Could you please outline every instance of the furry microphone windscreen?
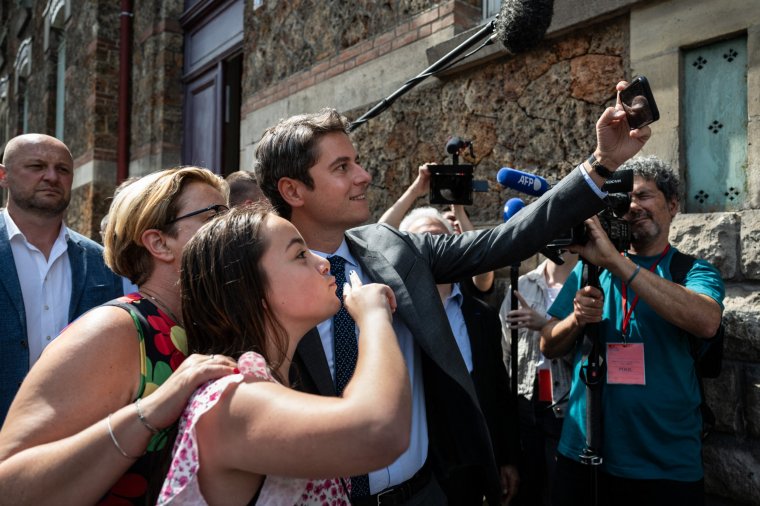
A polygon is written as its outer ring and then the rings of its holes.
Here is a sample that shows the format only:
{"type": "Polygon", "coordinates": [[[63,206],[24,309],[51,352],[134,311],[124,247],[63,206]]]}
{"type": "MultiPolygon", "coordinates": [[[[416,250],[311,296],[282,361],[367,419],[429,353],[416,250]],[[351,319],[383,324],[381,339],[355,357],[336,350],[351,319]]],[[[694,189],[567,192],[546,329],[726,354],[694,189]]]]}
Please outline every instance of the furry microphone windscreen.
{"type": "Polygon", "coordinates": [[[538,44],[543,38],[551,22],[553,13],[553,0],[505,0],[502,5],[495,24],[495,38],[499,39],[510,52],[514,54],[528,50],[538,44]]]}

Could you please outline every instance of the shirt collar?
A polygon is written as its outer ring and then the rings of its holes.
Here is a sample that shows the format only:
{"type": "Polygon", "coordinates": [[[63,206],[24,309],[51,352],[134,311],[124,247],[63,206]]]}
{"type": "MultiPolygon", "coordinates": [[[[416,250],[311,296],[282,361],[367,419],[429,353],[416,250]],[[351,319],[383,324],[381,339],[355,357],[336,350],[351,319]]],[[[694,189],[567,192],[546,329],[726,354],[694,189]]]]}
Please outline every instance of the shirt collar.
{"type": "Polygon", "coordinates": [[[7,231],[9,240],[10,240],[19,235],[23,236],[20,230],[17,226],[8,212],[6,207],[2,213],[5,224],[7,231]]]}
{"type": "Polygon", "coordinates": [[[323,258],[326,258],[334,256],[339,256],[345,259],[346,263],[354,267],[358,266],[357,262],[351,253],[346,241],[345,237],[338,249],[334,252],[329,254],[315,250],[312,250],[313,253],[323,258]]]}
{"type": "Polygon", "coordinates": [[[463,302],[463,295],[459,283],[452,283],[452,288],[451,292],[447,298],[447,302],[452,301],[456,303],[460,308],[463,302]]]}
{"type": "MultiPolygon", "coordinates": [[[[1,213],[5,222],[9,241],[19,236],[23,238],[24,241],[28,243],[27,239],[23,232],[19,228],[8,212],[7,208],[4,208],[1,213]]],[[[69,233],[68,229],[62,221],[61,224],[58,237],[56,239],[55,243],[63,242],[65,245],[69,238],[69,233]]]]}

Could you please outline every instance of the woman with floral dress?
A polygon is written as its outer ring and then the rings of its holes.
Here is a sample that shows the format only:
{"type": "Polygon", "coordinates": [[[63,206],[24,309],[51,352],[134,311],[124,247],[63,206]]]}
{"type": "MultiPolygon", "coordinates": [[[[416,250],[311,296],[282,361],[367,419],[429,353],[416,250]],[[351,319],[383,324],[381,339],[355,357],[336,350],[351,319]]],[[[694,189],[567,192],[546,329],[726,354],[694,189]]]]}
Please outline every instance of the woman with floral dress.
{"type": "Polygon", "coordinates": [[[112,270],[139,285],[139,291],[91,310],[62,331],[31,370],[13,402],[0,435],[0,496],[16,504],[143,504],[153,501],[163,478],[160,449],[172,446],[164,429],[175,422],[195,388],[205,382],[235,372],[236,362],[222,356],[188,355],[186,338],[180,318],[179,267],[183,245],[204,223],[226,208],[227,190],[223,180],[204,168],[182,167],[149,174],[128,186],[114,199],[104,237],[106,262],[112,270]]]}

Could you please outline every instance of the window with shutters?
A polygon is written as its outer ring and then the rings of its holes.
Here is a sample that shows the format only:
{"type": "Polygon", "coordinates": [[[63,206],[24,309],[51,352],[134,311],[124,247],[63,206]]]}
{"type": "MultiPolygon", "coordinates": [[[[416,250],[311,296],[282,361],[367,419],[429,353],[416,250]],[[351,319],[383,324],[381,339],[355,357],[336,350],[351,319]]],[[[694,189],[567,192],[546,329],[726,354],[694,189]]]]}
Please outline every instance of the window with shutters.
{"type": "Polygon", "coordinates": [[[683,152],[685,156],[685,211],[697,213],[740,210],[747,201],[747,36],[742,36],[687,50],[682,51],[683,77],[682,126],[683,152]]]}

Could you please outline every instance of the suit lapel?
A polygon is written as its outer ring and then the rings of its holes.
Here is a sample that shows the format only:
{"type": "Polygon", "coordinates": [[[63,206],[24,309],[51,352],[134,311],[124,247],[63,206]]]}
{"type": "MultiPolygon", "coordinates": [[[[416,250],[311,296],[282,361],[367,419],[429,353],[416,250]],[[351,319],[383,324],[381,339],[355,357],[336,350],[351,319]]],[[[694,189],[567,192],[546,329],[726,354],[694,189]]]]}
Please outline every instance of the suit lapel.
{"type": "Polygon", "coordinates": [[[393,290],[396,297],[398,315],[415,335],[416,325],[421,320],[406,286],[396,270],[386,257],[379,252],[368,248],[352,238],[347,238],[349,249],[356,260],[360,265],[363,272],[368,279],[386,284],[393,290]]]}
{"type": "Polygon", "coordinates": [[[9,299],[13,305],[21,326],[24,330],[24,335],[26,335],[26,319],[23,298],[11,246],[9,240],[4,218],[0,215],[0,282],[9,295],[9,299]]]}
{"type": "Polygon", "coordinates": [[[70,234],[67,243],[67,252],[71,268],[72,282],[72,287],[69,311],[69,321],[73,320],[76,313],[76,310],[83,295],[86,275],[86,256],[83,249],[75,239],[70,234]]]}
{"type": "Polygon", "coordinates": [[[362,270],[367,278],[385,283],[394,291],[397,302],[397,316],[402,319],[423,352],[444,371],[459,383],[475,399],[476,397],[473,384],[459,349],[454,339],[446,316],[440,307],[434,307],[439,301],[437,292],[432,292],[436,299],[415,304],[405,282],[401,278],[391,262],[379,250],[373,250],[353,237],[348,235],[347,242],[355,259],[360,263],[362,270]],[[437,311],[441,318],[431,318],[428,309],[432,312],[437,311]],[[451,339],[442,338],[447,334],[452,335],[451,339]]]}
{"type": "Polygon", "coordinates": [[[320,336],[316,328],[313,328],[303,337],[298,346],[296,352],[299,364],[306,370],[302,372],[308,373],[308,374],[317,390],[320,395],[333,396],[337,395],[320,336]]]}

